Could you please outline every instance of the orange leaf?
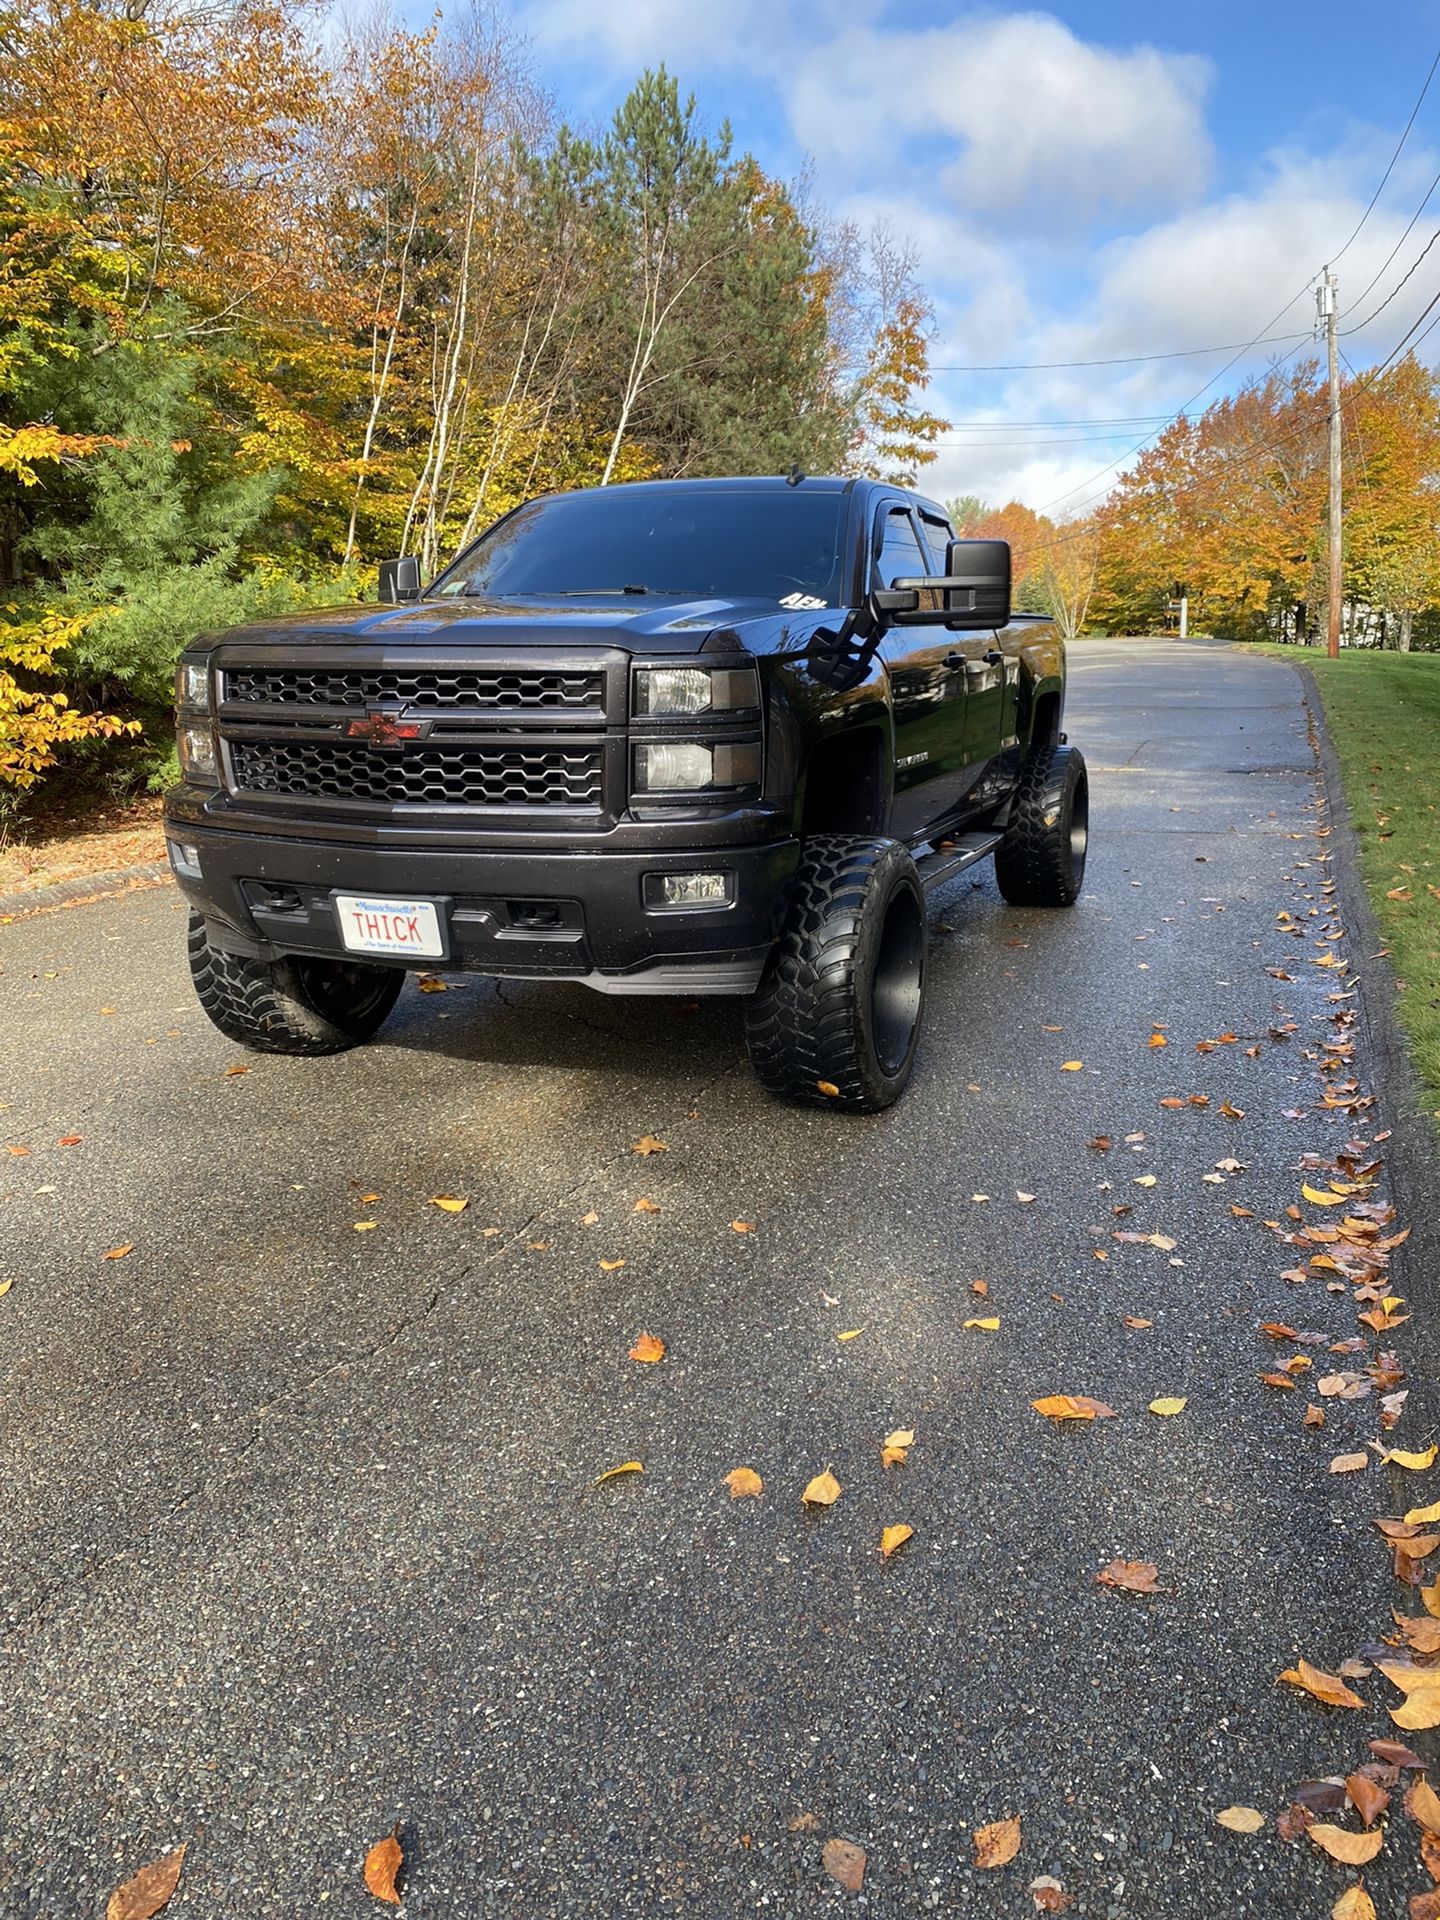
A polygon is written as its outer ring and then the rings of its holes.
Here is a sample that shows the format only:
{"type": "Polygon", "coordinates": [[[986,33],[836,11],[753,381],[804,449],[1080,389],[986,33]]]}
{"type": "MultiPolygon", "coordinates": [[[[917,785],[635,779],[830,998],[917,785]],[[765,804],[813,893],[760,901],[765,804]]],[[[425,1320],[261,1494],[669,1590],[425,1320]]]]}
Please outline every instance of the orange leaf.
{"type": "Polygon", "coordinates": [[[59,1138],[56,1143],[58,1147],[66,1148],[83,1143],[83,1136],[76,1134],[69,1134],[59,1138]]]}
{"type": "Polygon", "coordinates": [[[1406,1793],[1404,1803],[1406,1812],[1423,1828],[1431,1834],[1440,1835],[1440,1797],[1426,1780],[1422,1779],[1414,1782],[1406,1793]]]}
{"type": "Polygon", "coordinates": [[[865,1849],[839,1837],[828,1839],[821,1851],[821,1864],[828,1875],[849,1892],[860,1892],[866,1864],[865,1849]]]}
{"type": "Polygon", "coordinates": [[[748,1497],[757,1497],[763,1492],[763,1481],[760,1475],[748,1467],[739,1467],[724,1476],[724,1483],[729,1489],[732,1499],[748,1497]]]}
{"type": "Polygon", "coordinates": [[[1083,1395],[1053,1394],[1031,1402],[1032,1408],[1045,1417],[1054,1420],[1107,1418],[1114,1417],[1114,1409],[1102,1402],[1083,1395]]]}
{"type": "Polygon", "coordinates": [[[906,1463],[908,1456],[908,1452],[906,1448],[886,1444],[881,1451],[882,1467],[887,1469],[892,1466],[906,1463]]]}
{"type": "Polygon", "coordinates": [[[1339,1678],[1316,1668],[1301,1657],[1296,1667],[1282,1672],[1279,1678],[1304,1690],[1327,1705],[1361,1709],[1367,1704],[1339,1678]]]}
{"type": "Polygon", "coordinates": [[[829,1507],[839,1498],[842,1488],[828,1467],[824,1472],[813,1477],[804,1490],[801,1500],[807,1505],[829,1507]]]}
{"type": "Polygon", "coordinates": [[[882,1556],[888,1559],[913,1536],[913,1528],[904,1524],[886,1526],[882,1531],[880,1549],[882,1556]]]}
{"type": "Polygon", "coordinates": [[[1021,1820],[1017,1815],[978,1828],[974,1835],[977,1868],[988,1869],[1003,1867],[1015,1858],[1021,1847],[1021,1820]]]}
{"type": "Polygon", "coordinates": [[[1261,1382],[1278,1390],[1293,1390],[1296,1382],[1287,1374],[1275,1372],[1264,1372],[1259,1375],[1261,1382]]]}
{"type": "Polygon", "coordinates": [[[391,1904],[401,1904],[395,1880],[405,1864],[398,1838],[399,1828],[398,1822],[391,1833],[371,1847],[364,1862],[363,1874],[366,1887],[375,1898],[391,1904]]]}
{"type": "Polygon", "coordinates": [[[657,1214],[662,1210],[659,1204],[647,1197],[640,1197],[636,1202],[633,1209],[634,1213],[657,1214]]]}
{"type": "Polygon", "coordinates": [[[1309,1829],[1309,1838],[1331,1857],[1343,1864],[1358,1866],[1366,1864],[1377,1856],[1383,1844],[1384,1834],[1382,1829],[1356,1833],[1331,1825],[1319,1822],[1309,1829]]]}
{"type": "Polygon", "coordinates": [[[739,1234],[749,1234],[756,1232],[756,1225],[752,1222],[738,1219],[731,1222],[731,1230],[739,1234]]]}
{"type": "Polygon", "coordinates": [[[125,1243],[107,1251],[102,1255],[103,1259],[109,1261],[116,1260],[126,1257],[133,1249],[134,1243],[125,1243]]]}
{"type": "Polygon", "coordinates": [[[110,1894],[106,1909],[106,1920],[149,1920],[163,1908],[174,1892],[178,1884],[188,1841],[145,1866],[110,1894]]]}
{"type": "Polygon", "coordinates": [[[645,1157],[668,1150],[668,1144],[652,1135],[647,1134],[632,1146],[632,1153],[645,1157]]]}
{"type": "Polygon", "coordinates": [[[820,1079],[816,1084],[818,1091],[829,1098],[838,1098],[841,1090],[832,1082],[820,1079]]]}
{"type": "Polygon", "coordinates": [[[1372,1826],[1389,1804],[1390,1794],[1363,1773],[1354,1773],[1346,1778],[1346,1790],[1349,1797],[1366,1827],[1372,1826]]]}
{"type": "Polygon", "coordinates": [[[1164,1034],[1157,1031],[1151,1034],[1148,1043],[1148,1047],[1153,1050],[1157,1050],[1167,1047],[1169,1043],[1164,1034]]]}
{"type": "Polygon", "coordinates": [[[1096,1576],[1097,1582],[1107,1586],[1139,1593],[1152,1594],[1157,1592],[1158,1567],[1152,1563],[1138,1562],[1116,1559],[1106,1565],[1096,1576]]]}
{"type": "Polygon", "coordinates": [[[628,1357],[640,1363],[655,1364],[663,1360],[666,1350],[664,1341],[644,1330],[628,1353],[628,1357]]]}

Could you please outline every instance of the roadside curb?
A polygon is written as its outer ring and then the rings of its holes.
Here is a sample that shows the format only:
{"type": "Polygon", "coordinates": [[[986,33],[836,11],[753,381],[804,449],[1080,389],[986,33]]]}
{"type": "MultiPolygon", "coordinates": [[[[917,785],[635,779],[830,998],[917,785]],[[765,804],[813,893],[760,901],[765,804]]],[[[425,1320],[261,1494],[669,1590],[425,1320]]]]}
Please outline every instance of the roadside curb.
{"type": "MultiPolygon", "coordinates": [[[[1395,979],[1361,874],[1359,841],[1346,796],[1338,755],[1326,723],[1322,698],[1313,673],[1302,663],[1283,662],[1299,675],[1316,742],[1333,860],[1329,865],[1353,952],[1362,958],[1352,965],[1362,1020],[1377,1071],[1375,1090],[1392,1137],[1381,1145],[1398,1202],[1399,1225],[1412,1227],[1411,1239],[1398,1255],[1409,1284],[1419,1291],[1440,1267],[1440,1227],[1433,1218],[1433,1197],[1440,1188],[1440,1148],[1433,1119],[1423,1105],[1405,1037],[1399,1022],[1395,979]]],[[[1421,1334],[1431,1369],[1440,1359],[1440,1329],[1429,1311],[1411,1329],[1421,1334]]],[[[1437,1304],[1426,1297],[1427,1310],[1437,1304]]]]}
{"type": "Polygon", "coordinates": [[[133,867],[83,876],[29,891],[0,894],[0,922],[37,912],[94,901],[161,885],[171,879],[168,861],[159,861],[133,867]]]}

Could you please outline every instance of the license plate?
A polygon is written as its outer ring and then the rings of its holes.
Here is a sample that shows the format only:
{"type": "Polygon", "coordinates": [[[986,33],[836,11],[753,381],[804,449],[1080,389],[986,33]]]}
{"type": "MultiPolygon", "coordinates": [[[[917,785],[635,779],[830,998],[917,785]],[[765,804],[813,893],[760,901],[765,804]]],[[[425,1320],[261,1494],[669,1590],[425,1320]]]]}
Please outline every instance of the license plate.
{"type": "Polygon", "coordinates": [[[348,951],[365,954],[438,958],[445,956],[443,931],[435,902],[365,897],[338,893],[333,896],[344,946],[348,951]]]}

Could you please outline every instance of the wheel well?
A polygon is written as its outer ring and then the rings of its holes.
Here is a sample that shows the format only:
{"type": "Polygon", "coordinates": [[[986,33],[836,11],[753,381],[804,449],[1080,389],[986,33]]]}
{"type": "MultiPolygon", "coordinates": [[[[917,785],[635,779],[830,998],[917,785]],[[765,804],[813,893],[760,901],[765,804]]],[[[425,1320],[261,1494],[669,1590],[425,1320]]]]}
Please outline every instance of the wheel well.
{"type": "Polygon", "coordinates": [[[1042,694],[1036,699],[1029,738],[1031,745],[1058,744],[1062,709],[1062,697],[1058,690],[1042,694]]]}
{"type": "Polygon", "coordinates": [[[806,775],[800,832],[804,836],[829,833],[860,834],[877,832],[883,827],[886,795],[882,771],[882,740],[879,731],[869,729],[822,743],[810,757],[806,775]]]}

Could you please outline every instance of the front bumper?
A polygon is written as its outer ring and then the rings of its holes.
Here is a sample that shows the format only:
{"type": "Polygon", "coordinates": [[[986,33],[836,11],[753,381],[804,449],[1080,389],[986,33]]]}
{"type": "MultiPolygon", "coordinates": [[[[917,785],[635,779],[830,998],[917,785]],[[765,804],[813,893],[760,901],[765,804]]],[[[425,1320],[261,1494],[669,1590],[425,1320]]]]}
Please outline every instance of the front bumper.
{"type": "Polygon", "coordinates": [[[436,901],[447,938],[446,958],[397,962],[418,970],[453,969],[507,977],[567,979],[611,993],[712,995],[753,993],[780,927],[798,858],[798,842],[791,837],[755,845],[725,844],[648,852],[630,850],[547,852],[466,847],[392,848],[228,831],[173,814],[169,824],[174,875],[193,908],[205,917],[210,942],[220,949],[266,960],[292,954],[335,958],[344,954],[332,892],[436,901]],[[683,909],[646,907],[645,875],[719,871],[729,875],[731,899],[722,907],[683,909]],[[198,870],[174,858],[176,842],[196,850],[198,870]]]}

